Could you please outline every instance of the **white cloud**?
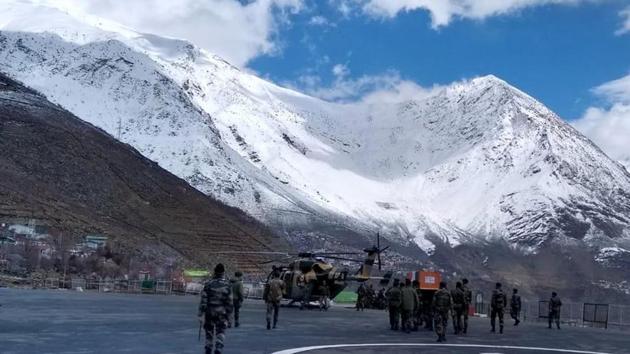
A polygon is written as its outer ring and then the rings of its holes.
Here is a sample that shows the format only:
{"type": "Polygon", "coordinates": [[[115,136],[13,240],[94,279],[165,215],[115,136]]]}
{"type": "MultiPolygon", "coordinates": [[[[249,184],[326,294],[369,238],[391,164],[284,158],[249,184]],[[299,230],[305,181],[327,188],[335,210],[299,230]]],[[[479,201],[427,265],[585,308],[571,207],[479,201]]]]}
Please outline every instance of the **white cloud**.
{"type": "Polygon", "coordinates": [[[623,18],[623,22],[621,26],[614,34],[621,35],[626,33],[630,33],[630,6],[620,12],[619,15],[623,18]]]}
{"type": "Polygon", "coordinates": [[[349,75],[350,73],[349,69],[348,69],[347,65],[343,64],[337,64],[333,66],[332,71],[333,75],[338,78],[342,78],[349,75]]]}
{"type": "Polygon", "coordinates": [[[244,66],[250,60],[262,54],[272,54],[279,49],[275,38],[281,28],[289,23],[289,16],[303,9],[303,0],[256,0],[244,2],[236,0],[179,0],[175,1],[153,0],[136,0],[130,1],[108,0],[49,0],[61,7],[69,7],[96,16],[115,21],[140,31],[189,40],[197,45],[221,56],[237,66],[244,66]]]}
{"type": "Polygon", "coordinates": [[[605,98],[612,103],[623,103],[630,104],[630,74],[619,79],[608,82],[601,85],[593,89],[594,93],[605,98]]]}
{"type": "Polygon", "coordinates": [[[612,158],[622,163],[630,170],[630,75],[618,79],[604,84],[593,89],[593,92],[605,98],[610,104],[610,108],[594,107],[588,108],[583,116],[571,123],[581,132],[592,140],[606,153],[612,158]]]}
{"type": "Polygon", "coordinates": [[[346,65],[338,64],[333,67],[333,73],[336,77],[330,85],[324,85],[320,77],[312,75],[304,75],[299,78],[297,85],[289,85],[297,88],[302,91],[325,100],[343,102],[380,103],[400,102],[411,99],[418,99],[426,96],[432,93],[440,87],[436,86],[429,88],[425,88],[411,81],[402,79],[397,71],[390,71],[377,75],[366,75],[355,78],[349,78],[350,72],[346,65]]]}
{"type": "Polygon", "coordinates": [[[313,16],[309,21],[308,23],[311,25],[318,26],[325,26],[330,25],[330,23],[327,18],[323,17],[324,16],[316,15],[318,16],[313,16]]]}
{"type": "Polygon", "coordinates": [[[337,8],[344,13],[350,13],[349,8],[360,8],[365,12],[376,17],[393,18],[400,13],[418,10],[425,10],[430,13],[433,29],[447,25],[455,18],[482,19],[492,16],[509,14],[530,7],[554,4],[561,5],[572,5],[587,1],[594,2],[603,0],[338,0],[337,8]]]}

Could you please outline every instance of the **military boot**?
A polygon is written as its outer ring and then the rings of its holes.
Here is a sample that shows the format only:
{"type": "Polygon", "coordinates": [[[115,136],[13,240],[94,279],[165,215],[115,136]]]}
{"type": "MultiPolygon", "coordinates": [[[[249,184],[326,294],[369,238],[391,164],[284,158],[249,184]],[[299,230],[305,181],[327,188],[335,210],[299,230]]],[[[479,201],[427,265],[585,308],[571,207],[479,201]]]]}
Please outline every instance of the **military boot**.
{"type": "Polygon", "coordinates": [[[505,327],[501,326],[500,325],[499,333],[502,334],[503,334],[503,328],[505,327]]]}
{"type": "Polygon", "coordinates": [[[268,320],[267,322],[267,330],[270,330],[271,328],[271,324],[268,320]]]}

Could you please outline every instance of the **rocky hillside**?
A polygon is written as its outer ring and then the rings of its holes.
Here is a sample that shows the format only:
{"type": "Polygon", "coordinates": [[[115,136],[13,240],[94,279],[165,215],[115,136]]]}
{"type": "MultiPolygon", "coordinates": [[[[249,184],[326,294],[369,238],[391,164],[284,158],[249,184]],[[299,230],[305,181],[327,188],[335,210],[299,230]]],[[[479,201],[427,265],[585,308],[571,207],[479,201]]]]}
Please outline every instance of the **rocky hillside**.
{"type": "Polygon", "coordinates": [[[0,74],[0,184],[0,218],[26,217],[38,219],[52,226],[73,232],[96,232],[105,234],[115,242],[126,246],[129,252],[157,262],[176,261],[191,264],[207,264],[220,259],[248,270],[257,270],[255,263],[259,258],[244,255],[218,256],[211,252],[226,251],[258,251],[284,247],[283,243],[274,238],[263,226],[237,209],[228,207],[197,191],[183,181],[144,157],[131,147],[119,142],[103,131],[77,118],[60,107],[48,102],[45,97],[0,74]]]}

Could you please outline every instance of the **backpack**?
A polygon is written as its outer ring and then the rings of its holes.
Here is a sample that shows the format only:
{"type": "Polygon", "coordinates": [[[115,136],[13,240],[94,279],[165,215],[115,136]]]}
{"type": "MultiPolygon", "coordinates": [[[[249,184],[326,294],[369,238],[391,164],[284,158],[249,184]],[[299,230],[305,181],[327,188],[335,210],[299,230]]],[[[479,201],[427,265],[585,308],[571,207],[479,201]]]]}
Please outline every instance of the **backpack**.
{"type": "Polygon", "coordinates": [[[265,300],[272,302],[277,302],[282,300],[283,294],[283,284],[282,280],[278,279],[272,279],[268,284],[268,288],[267,299],[265,300]]]}
{"type": "Polygon", "coordinates": [[[450,308],[451,304],[451,297],[448,291],[444,289],[442,289],[435,293],[435,305],[436,309],[441,310],[447,310],[450,308]]]}
{"type": "Polygon", "coordinates": [[[451,292],[452,299],[454,306],[456,306],[460,307],[465,304],[465,295],[462,290],[461,290],[457,288],[451,292]]]}
{"type": "Polygon", "coordinates": [[[504,293],[500,290],[495,290],[493,294],[493,303],[495,308],[500,309],[504,308],[506,304],[505,303],[505,297],[504,293]]]}

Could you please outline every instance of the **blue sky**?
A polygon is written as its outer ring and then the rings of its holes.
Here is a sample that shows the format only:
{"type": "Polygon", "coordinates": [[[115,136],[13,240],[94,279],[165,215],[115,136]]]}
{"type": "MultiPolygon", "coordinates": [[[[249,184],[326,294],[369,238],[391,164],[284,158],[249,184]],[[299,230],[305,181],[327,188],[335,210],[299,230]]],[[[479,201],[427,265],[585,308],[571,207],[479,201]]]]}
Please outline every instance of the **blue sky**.
{"type": "Polygon", "coordinates": [[[401,13],[393,18],[376,18],[359,14],[345,17],[334,3],[320,1],[309,4],[308,10],[292,15],[289,23],[274,39],[280,43],[280,50],[274,54],[258,56],[248,63],[248,67],[276,82],[292,83],[300,89],[300,76],[319,76],[322,85],[332,85],[336,77],[333,73],[333,65],[342,64],[347,68],[347,79],[379,75],[389,71],[397,71],[403,79],[413,81],[423,86],[443,84],[480,75],[495,74],[540,100],[567,120],[578,118],[592,105],[601,104],[602,99],[591,92],[594,87],[630,73],[630,35],[616,34],[623,21],[619,14],[630,2],[614,1],[567,6],[555,5],[526,8],[511,14],[477,19],[454,19],[448,25],[435,29],[431,28],[430,12],[422,9],[401,13]],[[315,25],[311,22],[324,22],[328,22],[315,25]]]}

